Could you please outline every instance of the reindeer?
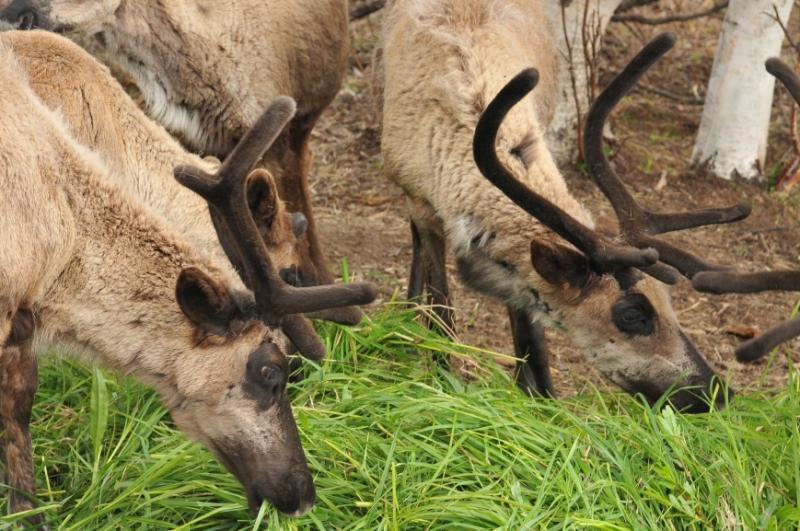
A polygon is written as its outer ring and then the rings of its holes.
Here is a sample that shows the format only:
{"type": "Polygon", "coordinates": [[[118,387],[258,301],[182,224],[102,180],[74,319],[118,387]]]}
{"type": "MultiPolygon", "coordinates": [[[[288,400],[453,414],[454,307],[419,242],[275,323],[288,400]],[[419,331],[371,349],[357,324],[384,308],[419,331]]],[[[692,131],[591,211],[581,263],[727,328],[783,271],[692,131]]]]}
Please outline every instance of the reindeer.
{"type": "MultiPolygon", "coordinates": [[[[219,162],[205,160],[187,151],[161,127],[146,117],[110,74],[108,69],[71,41],[52,33],[40,31],[23,32],[11,31],[0,33],[0,41],[11,47],[20,66],[26,70],[30,86],[38,98],[48,107],[59,112],[75,139],[94,150],[107,164],[120,170],[109,176],[121,178],[117,184],[155,210],[200,248],[212,251],[223,262],[227,260],[223,247],[230,248],[231,244],[226,238],[220,243],[212,221],[214,215],[200,197],[178,184],[171,172],[176,165],[193,165],[212,172],[219,162]]],[[[297,239],[304,233],[308,222],[302,213],[289,214],[279,196],[274,180],[268,171],[262,170],[253,174],[248,183],[248,201],[270,255],[282,278],[292,285],[300,285],[297,265],[301,260],[297,239]]],[[[357,308],[349,307],[322,311],[311,316],[348,324],[358,324],[362,314],[357,308]]],[[[242,271],[241,264],[235,264],[238,271],[242,271]]]]}
{"type": "MultiPolygon", "coordinates": [[[[698,291],[718,294],[727,293],[752,293],[773,290],[800,291],[800,271],[790,270],[747,273],[740,273],[725,271],[703,271],[692,277],[692,286],[698,291]]],[[[800,335],[800,315],[771,328],[758,337],[745,341],[735,349],[735,357],[741,361],[753,361],[765,355],[781,343],[800,335]]],[[[771,57],[765,63],[766,69],[786,87],[796,102],[800,105],[800,75],[777,57],[771,57]]]]}
{"type": "Polygon", "coordinates": [[[301,211],[309,224],[301,246],[303,257],[299,272],[303,285],[333,282],[315,226],[307,180],[312,155],[309,146],[310,134],[319,116],[337,94],[342,82],[349,49],[347,0],[211,0],[195,2],[179,0],[15,0],[0,12],[0,18],[26,29],[35,27],[77,37],[96,36],[105,43],[108,57],[133,76],[144,95],[148,113],[191,148],[222,159],[227,155],[272,100],[286,94],[300,103],[296,116],[270,149],[262,163],[276,179],[279,193],[292,212],[301,211]]]}
{"type": "MultiPolygon", "coordinates": [[[[0,247],[0,356],[2,455],[7,467],[11,511],[33,508],[35,492],[29,422],[38,375],[35,354],[51,343],[63,352],[131,374],[155,388],[177,425],[187,434],[203,443],[244,484],[250,509],[255,512],[265,499],[290,516],[303,514],[314,505],[315,492],[286,393],[287,363],[283,333],[306,355],[320,360],[326,349],[301,313],[373,300],[376,286],[367,284],[298,288],[286,285],[276,273],[248,207],[245,189],[250,170],[293,115],[294,102],[280,97],[253,126],[213,177],[190,165],[176,168],[178,180],[192,184],[202,175],[219,183],[210,207],[219,212],[221,225],[234,239],[236,258],[242,263],[250,292],[231,270],[197,248],[141,202],[115,185],[109,166],[71,137],[61,119],[37,100],[8,46],[0,43],[0,152],[4,153],[0,171],[2,243],[0,247]]],[[[37,514],[29,522],[38,526],[43,519],[37,514]]]]}
{"type": "Polygon", "coordinates": [[[374,83],[382,113],[382,148],[387,174],[404,189],[408,199],[414,249],[408,296],[419,297],[426,286],[446,328],[452,326],[444,258],[445,242],[451,247],[463,282],[506,303],[511,321],[517,362],[517,383],[530,394],[555,396],[541,323],[565,331],[571,340],[604,375],[630,393],[641,393],[652,403],[674,388],[670,401],[678,409],[694,412],[707,411],[712,403],[722,407],[732,391],[715,385],[715,374],[680,327],[664,286],[652,277],[675,283],[679,273],[658,258],[689,276],[702,269],[718,268],[647,235],[706,224],[735,221],[749,214],[748,205],[686,214],[651,214],[638,207],[610,168],[602,150],[602,125],[614,104],[659,56],[671,47],[675,36],[662,36],[644,50],[596,102],[586,126],[587,163],[619,213],[626,245],[593,231],[592,219],[569,192],[542,138],[555,98],[555,49],[539,2],[516,0],[414,0],[389,3],[381,43],[375,52],[374,83]],[[530,98],[526,96],[541,78],[539,86],[530,98]]]}

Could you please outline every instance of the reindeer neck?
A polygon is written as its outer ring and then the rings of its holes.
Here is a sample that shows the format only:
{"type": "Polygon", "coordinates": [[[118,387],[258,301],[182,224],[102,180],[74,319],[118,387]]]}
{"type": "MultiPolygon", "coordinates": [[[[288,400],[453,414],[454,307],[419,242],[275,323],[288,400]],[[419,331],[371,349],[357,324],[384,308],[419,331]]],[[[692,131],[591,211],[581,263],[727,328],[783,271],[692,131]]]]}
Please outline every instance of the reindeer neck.
{"type": "Polygon", "coordinates": [[[201,249],[210,249],[224,263],[225,257],[217,239],[205,202],[196,194],[177,183],[173,176],[174,166],[191,164],[213,172],[212,166],[186,150],[161,127],[148,119],[114,79],[106,68],[69,40],[51,33],[33,32],[9,32],[0,35],[0,41],[11,46],[20,65],[27,73],[31,89],[47,108],[59,111],[68,130],[76,140],[94,151],[108,167],[115,169],[106,176],[157,212],[201,249]]]}
{"type": "Polygon", "coordinates": [[[223,283],[227,275],[210,260],[199,255],[181,235],[173,231],[157,216],[133,199],[87,170],[87,165],[72,159],[66,165],[64,191],[72,208],[75,230],[72,252],[60,276],[33,305],[39,325],[35,344],[52,343],[126,373],[132,373],[164,394],[174,388],[177,369],[198,344],[196,329],[180,310],[175,297],[176,282],[181,270],[188,266],[201,268],[223,283]]]}
{"type": "Polygon", "coordinates": [[[235,39],[246,35],[242,13],[228,2],[210,2],[189,10],[182,2],[172,1],[161,2],[161,9],[153,9],[150,2],[129,0],[123,2],[124,8],[117,11],[115,24],[102,33],[110,54],[135,78],[144,95],[148,114],[179,137],[192,149],[223,158],[228,153],[258,115],[259,108],[245,85],[249,72],[241,72],[242,63],[249,67],[249,61],[234,54],[242,45],[235,39]]]}

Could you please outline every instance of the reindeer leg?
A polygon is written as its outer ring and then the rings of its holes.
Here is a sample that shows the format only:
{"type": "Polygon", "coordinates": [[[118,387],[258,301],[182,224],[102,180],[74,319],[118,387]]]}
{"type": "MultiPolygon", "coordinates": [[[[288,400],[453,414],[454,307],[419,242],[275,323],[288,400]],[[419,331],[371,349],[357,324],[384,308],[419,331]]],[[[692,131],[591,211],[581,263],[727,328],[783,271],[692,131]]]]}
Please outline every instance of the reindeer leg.
{"type": "MultiPolygon", "coordinates": [[[[445,268],[445,248],[444,231],[438,217],[431,216],[432,209],[427,202],[417,201],[413,204],[409,201],[413,231],[416,227],[416,233],[419,238],[419,250],[418,254],[424,276],[424,283],[428,289],[428,300],[433,306],[433,310],[439,318],[438,326],[444,333],[449,335],[453,333],[453,310],[450,301],[450,290],[447,284],[447,272],[445,268]]],[[[447,365],[447,360],[438,357],[437,362],[443,365],[447,365]]],[[[419,277],[411,279],[417,285],[421,284],[419,277]]],[[[412,262],[412,275],[414,274],[412,262]]]]}
{"type": "MultiPolygon", "coordinates": [[[[327,266],[327,261],[319,237],[313,212],[311,197],[308,187],[308,175],[313,158],[309,143],[311,132],[319,116],[318,113],[312,115],[296,116],[289,124],[284,132],[276,139],[262,163],[272,174],[278,191],[278,195],[284,202],[289,212],[301,212],[307,220],[306,232],[299,239],[300,262],[298,266],[299,285],[307,287],[334,283],[333,277],[327,266]]],[[[323,310],[309,314],[310,318],[327,320],[343,324],[354,325],[360,322],[363,315],[361,309],[353,305],[334,309],[323,310]]]]}
{"type": "Polygon", "coordinates": [[[313,154],[309,146],[309,142],[312,130],[317,120],[318,115],[296,117],[289,125],[289,150],[291,174],[287,177],[291,179],[294,189],[293,198],[295,202],[294,206],[299,208],[307,219],[308,223],[306,234],[308,251],[315,270],[317,279],[320,284],[331,284],[335,281],[327,266],[327,262],[316,227],[308,184],[308,176],[311,166],[313,154]]]}
{"type": "Polygon", "coordinates": [[[425,273],[420,254],[420,239],[419,232],[414,222],[411,220],[410,225],[412,236],[412,261],[409,276],[408,294],[407,299],[413,302],[420,302],[423,291],[425,288],[424,278],[425,273]]]}
{"type": "MultiPolygon", "coordinates": [[[[4,346],[0,352],[0,421],[4,433],[0,439],[0,456],[7,469],[6,484],[10,487],[9,506],[9,513],[19,512],[37,507],[32,445],[29,426],[35,392],[38,386],[38,365],[28,346],[4,346]]],[[[28,522],[33,526],[40,526],[43,522],[42,514],[29,517],[28,522]]]]}
{"type": "Polygon", "coordinates": [[[527,312],[507,306],[517,361],[515,371],[516,384],[525,392],[532,397],[556,397],[549,366],[549,354],[543,327],[539,322],[532,322],[527,312]]]}

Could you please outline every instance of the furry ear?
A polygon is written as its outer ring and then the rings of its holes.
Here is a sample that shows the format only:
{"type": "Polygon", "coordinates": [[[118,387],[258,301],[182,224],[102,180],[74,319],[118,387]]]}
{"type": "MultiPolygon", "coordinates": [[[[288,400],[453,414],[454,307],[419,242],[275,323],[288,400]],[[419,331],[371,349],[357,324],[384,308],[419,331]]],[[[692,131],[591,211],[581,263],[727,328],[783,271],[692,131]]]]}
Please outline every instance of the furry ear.
{"type": "Polygon", "coordinates": [[[178,304],[185,315],[194,323],[207,332],[222,336],[228,333],[232,321],[237,313],[236,309],[227,290],[199,268],[189,267],[182,270],[178,279],[176,289],[176,296],[178,304]]]}
{"type": "Polygon", "coordinates": [[[558,244],[537,239],[531,241],[531,261],[535,270],[545,281],[556,286],[566,285],[584,291],[597,276],[591,266],[587,257],[574,249],[558,244]]]}
{"type": "Polygon", "coordinates": [[[274,222],[283,212],[283,205],[279,198],[275,182],[270,172],[263,169],[256,169],[248,175],[247,186],[247,199],[249,208],[263,238],[268,242],[272,239],[268,236],[272,230],[274,222]]]}

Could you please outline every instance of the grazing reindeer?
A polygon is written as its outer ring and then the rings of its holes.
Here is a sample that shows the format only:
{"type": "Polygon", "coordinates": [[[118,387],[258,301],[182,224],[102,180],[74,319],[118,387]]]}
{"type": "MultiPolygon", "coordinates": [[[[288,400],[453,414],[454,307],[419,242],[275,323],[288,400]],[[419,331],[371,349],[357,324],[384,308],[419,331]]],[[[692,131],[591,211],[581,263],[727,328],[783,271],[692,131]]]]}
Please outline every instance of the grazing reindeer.
{"type": "MultiPolygon", "coordinates": [[[[700,272],[692,278],[693,287],[699,291],[718,294],[725,293],[751,293],[775,290],[800,291],[800,271],[788,270],[748,273],[742,273],[715,271],[700,272]]],[[[781,343],[800,335],[800,315],[773,327],[760,336],[746,341],[736,348],[735,355],[741,361],[753,361],[765,355],[781,343]]],[[[800,105],[800,75],[780,59],[773,57],[766,61],[766,70],[784,84],[796,102],[800,105]]]]}
{"type": "Polygon", "coordinates": [[[324,108],[333,100],[341,85],[349,50],[347,1],[341,0],[15,0],[0,12],[0,19],[28,28],[35,27],[74,36],[98,36],[106,45],[108,56],[134,77],[144,95],[149,114],[192,148],[223,159],[273,99],[285,94],[299,102],[298,113],[267,154],[262,164],[275,176],[280,196],[292,211],[301,211],[308,220],[308,230],[302,241],[303,261],[299,267],[303,284],[333,283],[316,230],[307,181],[312,156],[309,146],[310,133],[324,108]]]}
{"type": "MultiPolygon", "coordinates": [[[[692,412],[709,410],[710,396],[720,406],[730,392],[714,393],[714,373],[679,326],[664,286],[638,269],[674,283],[679,276],[670,266],[656,262],[660,257],[692,275],[692,267],[714,267],[652,238],[642,237],[644,250],[615,243],[593,231],[590,217],[571,196],[542,139],[554,98],[554,47],[539,3],[519,0],[414,0],[389,3],[382,43],[375,56],[375,84],[382,107],[382,149],[387,173],[406,190],[415,246],[408,293],[416,297],[426,284],[449,327],[448,292],[444,266],[445,239],[453,249],[460,275],[468,285],[507,303],[514,334],[518,383],[531,394],[554,395],[546,347],[538,321],[565,331],[573,342],[604,375],[630,393],[642,393],[652,403],[674,386],[673,406],[692,412]],[[539,79],[531,64],[541,68],[541,90],[525,98],[539,79]],[[520,211],[511,200],[524,208],[534,219],[520,211]]],[[[680,215],[659,215],[669,223],[646,228],[647,234],[742,218],[750,212],[748,206],[680,215]]],[[[589,167],[594,171],[608,166],[602,150],[602,122],[628,88],[609,87],[587,127],[587,145],[598,143],[604,166],[593,149],[589,167]]],[[[619,78],[634,83],[654,60],[673,45],[669,35],[646,48],[619,78]]],[[[617,192],[611,197],[616,206],[630,197],[609,170],[596,175],[617,192]]],[[[638,230],[650,214],[633,223],[638,230]]]]}
{"type": "MultiPolygon", "coordinates": [[[[162,128],[147,118],[104,67],[77,45],[55,34],[41,31],[22,32],[11,31],[0,33],[0,41],[11,47],[20,66],[25,69],[31,89],[46,106],[59,112],[74,138],[95,151],[106,164],[119,170],[109,176],[118,178],[118,186],[140,199],[188,237],[197,247],[213,251],[222,262],[227,260],[222,247],[230,248],[231,242],[225,239],[220,243],[211,218],[215,216],[200,197],[178,184],[171,172],[176,165],[194,165],[213,172],[214,164],[188,152],[162,128]]],[[[301,260],[297,239],[306,229],[306,220],[302,213],[289,214],[279,198],[273,178],[267,171],[262,170],[250,176],[248,197],[254,216],[274,264],[288,283],[298,285],[297,265],[301,260]]],[[[321,312],[313,316],[355,325],[361,318],[360,309],[349,307],[321,312]]],[[[241,264],[236,264],[237,270],[242,271],[241,264]]]]}
{"type": "MultiPolygon", "coordinates": [[[[255,511],[265,499],[287,514],[302,514],[314,506],[315,492],[286,394],[287,362],[280,328],[301,351],[318,359],[325,355],[324,346],[300,313],[373,300],[376,286],[367,284],[297,289],[283,283],[274,270],[248,208],[245,186],[250,170],[291,117],[295,106],[289,98],[278,98],[217,171],[233,207],[217,207],[222,225],[235,239],[235,251],[256,294],[245,289],[239,279],[196,248],[138,200],[120,189],[101,160],[71,137],[58,116],[38,102],[7,45],[0,45],[0,154],[1,239],[0,250],[0,415],[3,433],[1,446],[11,488],[10,510],[17,511],[34,506],[35,485],[28,424],[37,383],[36,353],[49,343],[85,359],[134,375],[157,390],[179,428],[206,445],[244,485],[250,509],[255,511]]],[[[176,169],[184,181],[195,169],[184,167],[176,169]]],[[[30,519],[31,524],[41,524],[41,514],[30,519]]]]}

